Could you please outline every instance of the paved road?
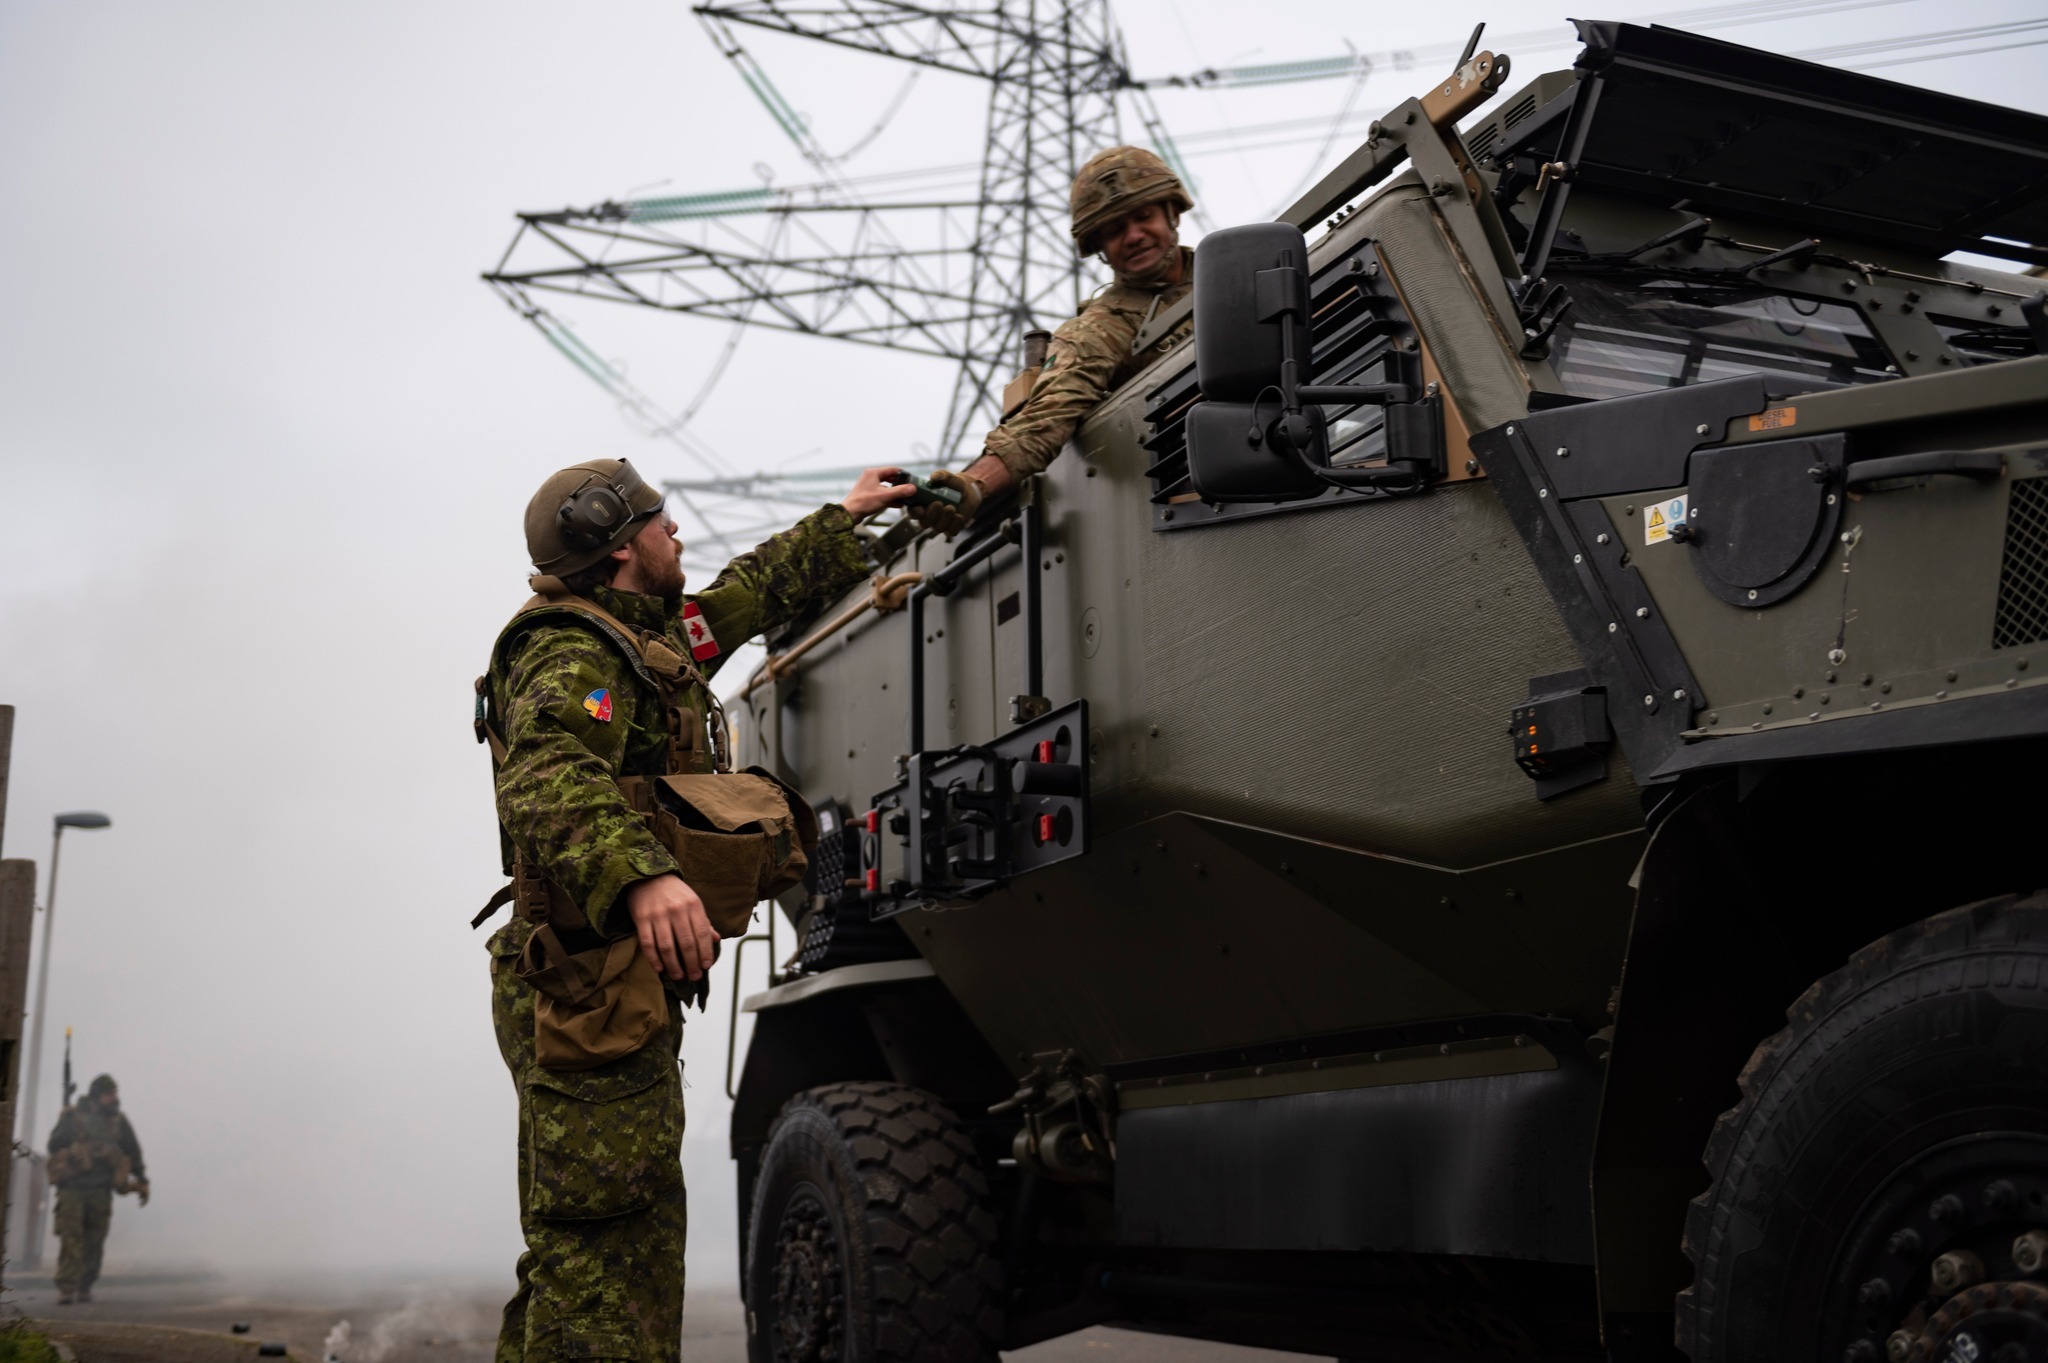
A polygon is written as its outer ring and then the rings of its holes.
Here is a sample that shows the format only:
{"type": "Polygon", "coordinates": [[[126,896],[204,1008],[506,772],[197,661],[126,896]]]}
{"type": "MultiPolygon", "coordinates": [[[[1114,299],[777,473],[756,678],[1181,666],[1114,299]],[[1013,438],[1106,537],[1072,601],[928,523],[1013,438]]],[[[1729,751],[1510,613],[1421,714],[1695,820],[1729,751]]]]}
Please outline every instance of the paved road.
{"type": "MultiPolygon", "coordinates": [[[[332,1284],[294,1289],[241,1287],[224,1278],[153,1278],[103,1279],[91,1303],[58,1308],[48,1279],[21,1279],[11,1284],[10,1297],[23,1313],[69,1344],[81,1363],[256,1363],[253,1341],[280,1341],[298,1363],[324,1363],[331,1351],[344,1363],[489,1363],[504,1289],[473,1285],[366,1289],[332,1284]],[[251,1326],[246,1337],[228,1333],[236,1321],[251,1326]]],[[[1302,1363],[1306,1356],[1159,1337],[1109,1328],[1095,1328],[1008,1354],[1006,1358],[1028,1363],[1302,1363]]],[[[683,1353],[686,1363],[745,1363],[743,1314],[736,1294],[728,1290],[692,1291],[686,1308],[683,1353]]]]}

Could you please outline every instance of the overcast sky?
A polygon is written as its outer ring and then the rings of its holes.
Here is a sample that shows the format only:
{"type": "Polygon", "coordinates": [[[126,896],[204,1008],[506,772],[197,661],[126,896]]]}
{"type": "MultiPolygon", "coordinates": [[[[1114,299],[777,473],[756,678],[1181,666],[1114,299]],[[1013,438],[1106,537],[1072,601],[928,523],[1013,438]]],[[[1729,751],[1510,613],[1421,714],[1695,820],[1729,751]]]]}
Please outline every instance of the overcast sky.
{"type": "MultiPolygon", "coordinates": [[[[626,454],[657,475],[671,462],[476,280],[509,240],[513,210],[589,202],[656,185],[673,194],[811,177],[681,3],[200,3],[10,0],[0,10],[0,700],[19,707],[4,854],[46,861],[54,811],[105,809],[113,829],[67,835],[37,1144],[56,1115],[57,1039],[74,1025],[81,1080],[111,1070],[146,1149],[157,1195],[146,1210],[121,1202],[109,1248],[110,1268],[205,1264],[227,1271],[403,1269],[505,1277],[516,1253],[513,1093],[490,1037],[483,942],[466,920],[499,883],[485,754],[470,739],[471,682],[500,623],[524,597],[520,512],[537,481],[565,462],[626,454]]],[[[745,465],[892,463],[933,438],[950,374],[936,362],[756,332],[696,421],[702,436],[745,465]]],[[[1518,31],[1564,16],[1526,5],[1129,0],[1117,9],[1141,74],[1459,41],[1480,17],[1518,31]]],[[[729,1278],[734,1240],[723,1092],[725,966],[712,1017],[687,1031],[694,1280],[729,1278]]],[[[753,48],[793,103],[842,146],[872,126],[904,78],[891,63],[762,36],[753,48]]],[[[681,407],[728,337],[721,324],[595,308],[565,314],[658,401],[681,407]]],[[[1305,177],[1349,151],[1310,130],[1292,145],[1236,151],[1211,138],[1191,160],[1212,223],[1268,217],[1305,177]]],[[[2034,0],[1901,0],[1847,14],[1717,31],[1784,50],[2038,17],[2034,0]]],[[[974,159],[984,93],[957,77],[927,76],[855,172],[974,159]]],[[[1177,134],[1339,114],[1352,89],[1337,82],[1161,96],[1177,134]]],[[[1975,55],[1885,69],[1883,75],[2040,110],[2042,49],[2008,34],[1975,55]]],[[[1368,82],[1355,107],[1376,113],[1421,87],[1392,73],[1368,82]]],[[[1518,61],[1521,76],[1569,62],[1559,48],[1518,61]]]]}

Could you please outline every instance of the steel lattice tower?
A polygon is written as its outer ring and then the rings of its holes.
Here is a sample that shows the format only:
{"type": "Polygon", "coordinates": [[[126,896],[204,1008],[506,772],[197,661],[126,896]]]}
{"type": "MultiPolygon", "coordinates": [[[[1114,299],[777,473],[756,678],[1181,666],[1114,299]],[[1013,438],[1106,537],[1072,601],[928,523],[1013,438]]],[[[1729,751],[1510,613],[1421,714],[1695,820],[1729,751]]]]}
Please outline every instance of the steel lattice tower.
{"type": "MultiPolygon", "coordinates": [[[[544,291],[604,299],[945,357],[958,367],[935,451],[940,462],[952,462],[1000,418],[999,394],[1023,330],[1054,326],[1075,313],[1097,279],[1091,264],[1075,259],[1068,230],[1068,196],[1073,177],[1088,155],[1120,141],[1118,96],[1130,98],[1152,141],[1185,174],[1142,88],[1133,82],[1108,0],[1005,0],[948,8],[889,0],[739,0],[694,8],[717,45],[821,177],[807,185],[607,202],[594,207],[521,214],[519,231],[497,267],[484,275],[516,309],[655,429],[666,419],[534,299],[544,291]],[[918,194],[916,184],[895,193],[865,194],[852,184],[739,40],[742,29],[765,30],[820,41],[985,81],[989,96],[977,194],[971,199],[918,194]]],[[[682,442],[713,480],[736,474],[708,450],[682,442]]]]}

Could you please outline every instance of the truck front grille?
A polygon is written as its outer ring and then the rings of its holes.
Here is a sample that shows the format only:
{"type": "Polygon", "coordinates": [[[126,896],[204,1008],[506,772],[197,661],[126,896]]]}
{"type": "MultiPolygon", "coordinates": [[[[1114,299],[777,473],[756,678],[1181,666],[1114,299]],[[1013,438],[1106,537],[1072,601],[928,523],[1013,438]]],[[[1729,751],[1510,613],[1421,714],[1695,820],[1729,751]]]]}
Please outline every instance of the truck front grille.
{"type": "Polygon", "coordinates": [[[2048,476],[2013,482],[2011,489],[1993,640],[1994,649],[2037,643],[2048,638],[2048,476]]]}

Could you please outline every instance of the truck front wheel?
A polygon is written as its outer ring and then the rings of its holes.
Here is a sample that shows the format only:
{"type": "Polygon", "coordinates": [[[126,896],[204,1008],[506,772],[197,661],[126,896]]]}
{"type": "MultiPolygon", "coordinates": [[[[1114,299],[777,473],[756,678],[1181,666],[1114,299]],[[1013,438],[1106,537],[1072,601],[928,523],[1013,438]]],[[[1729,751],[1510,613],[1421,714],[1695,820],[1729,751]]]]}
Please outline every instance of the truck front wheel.
{"type": "Polygon", "coordinates": [[[771,1130],[755,1187],[745,1263],[751,1363],[982,1363],[994,1360],[1001,1330],[1000,1275],[993,1253],[997,1225],[988,1207],[988,1187],[972,1144],[937,1098],[911,1087],[859,1081],[811,1089],[789,1099],[771,1130]]]}
{"type": "Polygon", "coordinates": [[[1719,1119],[1705,1154],[1712,1187],[1690,1207],[1685,1239],[1696,1280],[1678,1299],[1678,1341],[1698,1363],[1832,1360],[1867,1363],[1944,1359],[2048,1359],[2048,893],[1986,901],[1935,916],[1867,946],[1791,1006],[1787,1028],[1759,1046],[1741,1076],[1742,1101],[1719,1119]]]}

